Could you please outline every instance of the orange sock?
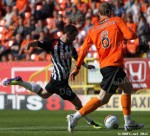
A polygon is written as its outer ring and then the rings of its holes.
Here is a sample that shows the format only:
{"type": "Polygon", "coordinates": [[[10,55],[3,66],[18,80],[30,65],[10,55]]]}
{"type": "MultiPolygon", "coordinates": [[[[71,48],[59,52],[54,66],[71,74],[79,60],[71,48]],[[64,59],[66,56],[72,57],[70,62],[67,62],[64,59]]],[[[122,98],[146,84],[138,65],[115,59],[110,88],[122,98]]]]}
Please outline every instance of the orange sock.
{"type": "Polygon", "coordinates": [[[121,103],[122,107],[123,115],[130,115],[131,113],[131,95],[127,94],[122,94],[121,97],[121,103]]]}
{"type": "Polygon", "coordinates": [[[86,114],[90,113],[95,110],[99,107],[102,106],[101,101],[97,98],[92,98],[91,100],[87,102],[85,106],[82,107],[79,111],[82,116],[86,115],[86,114]]]}

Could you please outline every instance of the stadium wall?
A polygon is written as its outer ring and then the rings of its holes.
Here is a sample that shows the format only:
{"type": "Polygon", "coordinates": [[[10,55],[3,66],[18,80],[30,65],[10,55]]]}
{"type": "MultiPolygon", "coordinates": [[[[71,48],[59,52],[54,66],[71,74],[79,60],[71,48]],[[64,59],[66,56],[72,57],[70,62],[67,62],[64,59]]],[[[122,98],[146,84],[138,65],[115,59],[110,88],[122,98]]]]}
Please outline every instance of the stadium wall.
{"type": "MultiPolygon", "coordinates": [[[[31,62],[25,62],[22,61],[18,62],[10,62],[0,63],[0,110],[11,109],[18,110],[22,109],[33,110],[75,110],[72,104],[68,102],[62,100],[59,96],[55,95],[46,100],[44,100],[38,96],[23,88],[18,86],[13,86],[5,87],[2,85],[3,81],[10,77],[12,78],[19,75],[24,78],[22,80],[34,82],[40,84],[44,88],[46,84],[49,80],[53,67],[51,62],[47,61],[43,62],[42,61],[38,62],[37,61],[31,62]]],[[[124,62],[125,70],[128,76],[131,81],[134,88],[134,93],[137,93],[132,95],[132,110],[143,111],[149,111],[150,107],[150,76],[150,59],[135,58],[131,59],[125,59],[124,62]]],[[[97,67],[95,71],[90,71],[84,68],[82,68],[80,73],[77,78],[75,82],[70,82],[71,87],[78,93],[80,98],[84,104],[95,95],[89,95],[88,89],[92,88],[97,91],[101,90],[100,89],[99,82],[101,82],[102,77],[99,73],[99,66],[97,60],[91,59],[86,59],[87,63],[93,64],[97,67]],[[84,93],[80,93],[83,89],[84,93]],[[87,93],[88,95],[82,95],[87,93]]],[[[103,107],[97,110],[121,110],[120,101],[120,95],[114,95],[108,104],[103,107]]]]}
{"type": "MultiPolygon", "coordinates": [[[[63,101],[59,96],[55,95],[54,95],[47,99],[46,100],[36,95],[24,95],[6,94],[8,95],[1,94],[0,97],[0,110],[9,110],[7,109],[14,110],[54,110],[75,110],[73,105],[69,102],[67,101],[63,101]]],[[[150,111],[150,95],[141,94],[143,95],[141,95],[136,94],[132,95],[132,104],[131,102],[132,107],[132,111],[150,111]]],[[[102,111],[121,111],[120,95],[114,95],[110,100],[108,104],[104,106],[97,109],[99,112],[99,110],[102,111]]],[[[80,98],[83,104],[83,105],[89,100],[93,97],[95,97],[98,95],[79,95],[80,98]]]]}
{"type": "MultiPolygon", "coordinates": [[[[8,78],[12,78],[19,75],[24,78],[22,80],[34,82],[39,84],[43,87],[45,87],[46,83],[49,81],[52,70],[53,69],[52,64],[50,61],[44,61],[46,62],[40,61],[41,62],[36,61],[32,61],[28,62],[21,61],[19,62],[1,62],[0,65],[0,93],[9,94],[29,94],[31,93],[27,90],[23,88],[18,86],[13,86],[5,87],[1,84],[8,78]]],[[[135,92],[142,89],[146,90],[150,90],[150,59],[137,58],[133,58],[131,59],[125,59],[124,62],[125,70],[127,74],[127,75],[132,83],[135,92]]],[[[86,62],[95,65],[96,67],[95,71],[88,70],[82,67],[79,74],[74,82],[69,82],[74,91],[76,91],[79,93],[83,91],[85,93],[80,93],[83,94],[89,94],[89,90],[93,89],[95,91],[99,91],[100,87],[99,83],[101,82],[102,78],[101,74],[100,74],[98,61],[93,59],[86,59],[86,62]]],[[[75,65],[73,62],[73,66],[75,65]]]]}

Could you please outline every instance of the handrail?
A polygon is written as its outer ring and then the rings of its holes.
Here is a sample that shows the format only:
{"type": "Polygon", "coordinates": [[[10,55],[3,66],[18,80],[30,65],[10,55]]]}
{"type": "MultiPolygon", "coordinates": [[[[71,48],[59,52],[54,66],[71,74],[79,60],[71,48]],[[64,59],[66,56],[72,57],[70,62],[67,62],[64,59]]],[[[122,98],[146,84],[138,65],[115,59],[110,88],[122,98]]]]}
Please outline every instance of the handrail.
{"type": "Polygon", "coordinates": [[[29,81],[33,81],[31,80],[37,75],[44,71],[46,72],[46,80],[47,82],[49,78],[48,77],[48,68],[54,65],[52,64],[47,65],[44,69],[43,67],[43,69],[38,71],[34,73],[29,77],[29,81]]]}

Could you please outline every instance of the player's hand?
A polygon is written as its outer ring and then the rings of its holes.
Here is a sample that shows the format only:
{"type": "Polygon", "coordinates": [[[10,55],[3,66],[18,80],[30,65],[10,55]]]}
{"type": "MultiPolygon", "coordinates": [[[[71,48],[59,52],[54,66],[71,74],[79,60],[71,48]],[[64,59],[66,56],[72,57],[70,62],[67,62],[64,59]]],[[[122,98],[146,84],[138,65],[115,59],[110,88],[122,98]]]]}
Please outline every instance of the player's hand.
{"type": "Polygon", "coordinates": [[[95,66],[93,65],[89,65],[88,64],[87,69],[95,69],[95,66]]]}
{"type": "Polygon", "coordinates": [[[74,81],[75,79],[75,75],[76,77],[79,72],[79,69],[75,68],[71,73],[70,75],[71,81],[74,81]]]}

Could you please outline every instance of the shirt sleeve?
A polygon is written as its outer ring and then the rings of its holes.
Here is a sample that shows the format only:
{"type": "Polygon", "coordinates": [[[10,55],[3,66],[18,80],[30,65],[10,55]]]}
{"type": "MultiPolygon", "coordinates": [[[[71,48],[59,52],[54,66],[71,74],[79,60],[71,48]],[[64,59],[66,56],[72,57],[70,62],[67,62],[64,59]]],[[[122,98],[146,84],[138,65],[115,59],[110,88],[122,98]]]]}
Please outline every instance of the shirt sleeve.
{"type": "Polygon", "coordinates": [[[78,57],[76,64],[77,67],[80,67],[81,66],[83,61],[87,54],[89,50],[89,49],[91,46],[93,42],[91,38],[89,33],[91,32],[89,30],[87,37],[86,37],[84,42],[82,46],[81,47],[78,57]]]}
{"type": "Polygon", "coordinates": [[[72,56],[76,61],[78,57],[78,54],[75,48],[73,46],[72,51],[72,56]]]}
{"type": "Polygon", "coordinates": [[[38,41],[38,47],[39,47],[48,52],[51,51],[53,44],[53,40],[48,40],[50,41],[38,41]]]}
{"type": "Polygon", "coordinates": [[[129,29],[125,23],[122,19],[118,18],[118,23],[117,23],[119,27],[119,28],[121,31],[125,39],[130,40],[138,38],[137,37],[136,33],[135,33],[129,29]]]}

